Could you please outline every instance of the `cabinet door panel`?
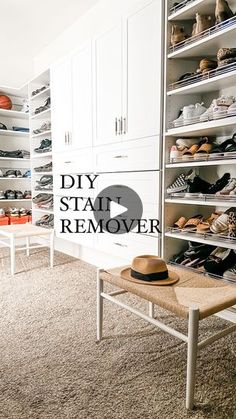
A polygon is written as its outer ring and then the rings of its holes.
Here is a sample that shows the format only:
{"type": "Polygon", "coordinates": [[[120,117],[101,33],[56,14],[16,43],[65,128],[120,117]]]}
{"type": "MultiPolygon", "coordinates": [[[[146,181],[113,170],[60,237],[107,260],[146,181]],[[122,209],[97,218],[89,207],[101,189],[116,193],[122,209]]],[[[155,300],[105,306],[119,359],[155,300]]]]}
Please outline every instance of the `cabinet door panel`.
{"type": "Polygon", "coordinates": [[[126,139],[132,139],[146,137],[160,134],[160,127],[161,79],[161,43],[161,2],[156,0],[141,9],[137,10],[127,17],[126,22],[126,48],[125,61],[126,86],[124,87],[126,92],[125,108],[123,113],[127,118],[127,132],[126,139]]]}
{"type": "Polygon", "coordinates": [[[96,77],[95,75],[96,102],[95,145],[110,143],[114,141],[119,141],[119,126],[116,133],[116,117],[118,120],[121,116],[122,92],[122,38],[121,25],[117,25],[111,30],[99,37],[95,42],[95,65],[96,77]]]}
{"type": "Polygon", "coordinates": [[[75,149],[92,146],[92,64],[91,45],[89,44],[72,56],[72,102],[73,118],[72,141],[72,148],[75,149]]]}
{"type": "Polygon", "coordinates": [[[54,151],[63,151],[68,149],[69,143],[69,137],[68,133],[71,132],[72,119],[71,112],[72,107],[71,104],[71,69],[70,60],[67,58],[53,66],[51,70],[51,88],[52,110],[51,114],[52,122],[53,145],[54,151]]]}

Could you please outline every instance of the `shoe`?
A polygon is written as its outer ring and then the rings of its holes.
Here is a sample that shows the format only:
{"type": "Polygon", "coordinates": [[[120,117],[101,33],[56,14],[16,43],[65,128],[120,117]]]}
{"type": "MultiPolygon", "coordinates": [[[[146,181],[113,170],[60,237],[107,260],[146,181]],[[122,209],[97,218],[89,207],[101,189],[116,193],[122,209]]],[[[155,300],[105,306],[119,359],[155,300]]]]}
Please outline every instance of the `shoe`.
{"type": "Polygon", "coordinates": [[[175,127],[179,127],[184,125],[183,114],[182,110],[181,109],[179,117],[172,122],[172,125],[175,127]]]}
{"type": "Polygon", "coordinates": [[[15,173],[17,178],[22,178],[23,176],[20,170],[16,170],[15,173]]]}
{"type": "Polygon", "coordinates": [[[7,170],[5,173],[4,177],[12,178],[16,178],[16,171],[14,170],[7,170]]]}
{"type": "Polygon", "coordinates": [[[26,209],[22,207],[22,208],[19,209],[19,214],[21,217],[26,216],[27,216],[27,210],[26,209]]]}
{"type": "Polygon", "coordinates": [[[197,233],[204,234],[208,232],[210,232],[210,227],[212,224],[221,214],[216,212],[217,213],[212,213],[210,217],[209,217],[205,220],[198,224],[197,229],[197,233]]]}
{"type": "Polygon", "coordinates": [[[15,199],[24,199],[24,196],[22,192],[17,190],[13,192],[15,193],[15,199]]]}
{"type": "Polygon", "coordinates": [[[236,114],[236,104],[235,102],[231,105],[230,105],[227,111],[227,114],[230,116],[235,116],[236,114]]]}
{"type": "Polygon", "coordinates": [[[229,173],[225,173],[221,178],[216,181],[216,183],[210,186],[207,192],[207,194],[216,194],[217,192],[222,190],[228,183],[230,179],[230,175],[229,173]]]}
{"type": "Polygon", "coordinates": [[[5,192],[5,199],[15,200],[16,199],[15,192],[16,191],[8,190],[6,191],[5,192]]]}
{"type": "Polygon", "coordinates": [[[217,196],[224,195],[229,195],[236,187],[236,180],[235,178],[231,178],[233,179],[230,179],[227,185],[221,190],[217,192],[216,193],[217,196]]]}
{"type": "Polygon", "coordinates": [[[189,148],[193,145],[199,142],[197,140],[196,138],[180,138],[176,140],[176,144],[177,148],[181,151],[185,149],[185,148],[189,148]]]}
{"type": "Polygon", "coordinates": [[[52,141],[48,139],[43,139],[40,144],[41,145],[33,150],[37,153],[41,153],[48,152],[52,150],[52,141]]]}
{"type": "Polygon", "coordinates": [[[198,104],[185,106],[183,108],[183,119],[184,125],[187,125],[199,122],[200,121],[200,117],[206,110],[206,109],[203,105],[203,103],[196,103],[198,104]]]}
{"type": "Polygon", "coordinates": [[[46,122],[42,124],[40,128],[33,130],[33,134],[39,134],[44,132],[47,131],[51,130],[51,123],[50,121],[46,121],[46,122]]]}
{"type": "Polygon", "coordinates": [[[25,113],[29,113],[29,103],[28,99],[23,99],[22,103],[23,101],[22,107],[20,111],[25,113]]]}
{"type": "Polygon", "coordinates": [[[19,209],[14,207],[12,209],[11,207],[7,209],[7,214],[11,217],[19,217],[19,209]]]}
{"type": "Polygon", "coordinates": [[[23,177],[30,178],[31,178],[31,170],[27,170],[24,174],[23,177]]]}
{"type": "MultiPolygon", "coordinates": [[[[226,270],[223,274],[223,278],[231,281],[236,282],[236,262],[231,268],[226,270]]],[[[235,256],[236,258],[236,253],[235,256]]]]}
{"type": "Polygon", "coordinates": [[[52,170],[52,162],[49,163],[42,166],[36,167],[35,166],[34,170],[36,173],[45,172],[51,172],[52,170]]]}
{"type": "Polygon", "coordinates": [[[191,177],[195,175],[195,173],[192,169],[188,174],[183,174],[185,173],[180,174],[177,178],[167,189],[167,193],[170,194],[182,192],[188,189],[188,185],[187,181],[191,179],[191,177]]]}
{"type": "Polygon", "coordinates": [[[186,159],[191,159],[199,149],[201,147],[197,144],[193,144],[195,145],[192,145],[189,149],[184,152],[183,153],[183,158],[186,159]]]}
{"type": "Polygon", "coordinates": [[[50,98],[49,96],[46,100],[44,105],[39,107],[35,109],[34,114],[38,114],[50,108],[50,98]]]}
{"type": "Polygon", "coordinates": [[[0,189],[0,200],[5,199],[5,195],[3,190],[2,192],[0,189]]]}
{"type": "Polygon", "coordinates": [[[2,169],[0,169],[0,178],[3,177],[4,177],[2,169]]]}
{"type": "Polygon", "coordinates": [[[174,144],[171,148],[170,153],[170,161],[172,161],[179,160],[182,156],[182,152],[178,150],[178,149],[174,144]]]}
{"type": "Polygon", "coordinates": [[[26,190],[28,191],[25,191],[23,195],[24,199],[31,199],[32,197],[31,191],[30,190],[26,190]]]}
{"type": "Polygon", "coordinates": [[[189,241],[188,244],[189,247],[188,248],[184,253],[184,255],[185,257],[190,259],[191,260],[198,258],[203,259],[208,257],[213,250],[215,248],[212,246],[189,241]]]}
{"type": "Polygon", "coordinates": [[[235,250],[217,247],[210,255],[205,262],[204,265],[205,270],[208,272],[218,276],[223,276],[223,273],[227,270],[232,268],[235,263],[236,259],[236,255],[234,251],[235,250]]]}
{"type": "Polygon", "coordinates": [[[189,194],[206,194],[211,186],[211,184],[198,176],[195,176],[193,180],[194,181],[188,180],[189,189],[188,187],[188,193],[184,195],[187,197],[188,195],[189,194]]]}
{"type": "Polygon", "coordinates": [[[213,147],[211,143],[207,143],[209,142],[207,141],[201,145],[196,152],[193,157],[196,159],[198,159],[207,158],[209,155],[213,147]]]}
{"type": "Polygon", "coordinates": [[[0,208],[0,218],[4,218],[6,214],[5,215],[5,210],[2,208],[0,208]]]}
{"type": "Polygon", "coordinates": [[[226,213],[224,213],[214,220],[210,226],[210,231],[215,234],[221,234],[227,232],[229,228],[229,215],[226,213]]]}

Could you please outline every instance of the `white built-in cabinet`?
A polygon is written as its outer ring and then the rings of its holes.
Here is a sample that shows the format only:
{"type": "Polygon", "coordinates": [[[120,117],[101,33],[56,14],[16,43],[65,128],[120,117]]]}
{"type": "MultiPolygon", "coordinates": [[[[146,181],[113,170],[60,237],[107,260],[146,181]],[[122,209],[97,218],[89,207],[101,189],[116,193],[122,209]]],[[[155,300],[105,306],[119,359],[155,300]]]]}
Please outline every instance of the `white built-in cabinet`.
{"type": "Polygon", "coordinates": [[[94,145],[98,145],[159,135],[161,128],[160,103],[161,79],[161,69],[162,43],[160,30],[162,25],[162,1],[153,1],[143,3],[136,7],[111,28],[95,39],[94,47],[95,51],[95,115],[94,145]]]}
{"type": "MultiPolygon", "coordinates": [[[[61,225],[60,220],[66,216],[60,209],[60,200],[62,195],[80,195],[82,191],[68,190],[62,192],[60,174],[77,174],[96,173],[99,177],[95,192],[95,196],[104,188],[114,183],[128,186],[134,189],[142,199],[144,209],[143,218],[160,218],[160,184],[161,116],[162,62],[162,0],[142,0],[128,10],[128,1],[123,14],[114,18],[95,34],[92,41],[61,61],[53,65],[51,70],[52,88],[52,101],[54,148],[54,159],[55,227],[57,236],[84,246],[92,247],[102,252],[113,254],[127,260],[137,254],[155,253],[160,254],[160,235],[127,233],[118,237],[109,233],[92,235],[78,234],[61,234],[60,229],[61,225]]],[[[82,215],[70,210],[68,214],[73,219],[82,215]]],[[[91,191],[82,190],[88,198],[91,191]]]]}
{"type": "Polygon", "coordinates": [[[52,66],[51,71],[51,90],[53,111],[52,124],[54,135],[56,140],[54,146],[54,151],[59,152],[72,150],[92,146],[92,58],[91,43],[88,43],[73,54],[65,58],[61,61],[52,66]]]}

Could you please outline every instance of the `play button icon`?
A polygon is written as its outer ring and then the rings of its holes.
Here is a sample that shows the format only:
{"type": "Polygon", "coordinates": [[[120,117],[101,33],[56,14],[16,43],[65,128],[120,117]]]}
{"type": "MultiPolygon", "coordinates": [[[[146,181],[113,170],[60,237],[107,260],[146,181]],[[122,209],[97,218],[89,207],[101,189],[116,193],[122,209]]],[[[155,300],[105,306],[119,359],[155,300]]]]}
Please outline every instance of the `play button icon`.
{"type": "Polygon", "coordinates": [[[143,211],[143,207],[142,202],[138,194],[132,189],[123,185],[112,185],[99,192],[94,202],[94,210],[93,212],[95,220],[102,225],[102,230],[114,234],[123,234],[133,230],[137,226],[138,222],[142,217],[143,211]]]}
{"type": "Polygon", "coordinates": [[[120,216],[126,212],[127,210],[128,212],[128,208],[123,206],[123,205],[118,204],[113,201],[111,201],[110,206],[110,217],[112,218],[116,218],[114,217],[120,216]]]}

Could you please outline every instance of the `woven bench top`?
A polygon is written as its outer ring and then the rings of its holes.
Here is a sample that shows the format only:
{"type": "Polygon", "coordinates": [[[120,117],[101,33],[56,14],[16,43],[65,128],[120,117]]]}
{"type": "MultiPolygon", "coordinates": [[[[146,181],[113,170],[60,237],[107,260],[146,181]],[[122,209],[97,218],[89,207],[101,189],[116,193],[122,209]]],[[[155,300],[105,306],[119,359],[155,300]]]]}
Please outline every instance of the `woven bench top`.
{"type": "Polygon", "coordinates": [[[221,280],[214,279],[182,268],[176,267],[171,265],[167,267],[178,274],[180,278],[176,284],[169,286],[153,286],[133,283],[120,277],[120,271],[127,266],[111,269],[101,272],[100,276],[103,280],[155,304],[175,314],[180,317],[187,318],[190,306],[199,308],[200,319],[205,318],[222,310],[230,307],[236,304],[236,286],[227,283],[221,280]]]}

